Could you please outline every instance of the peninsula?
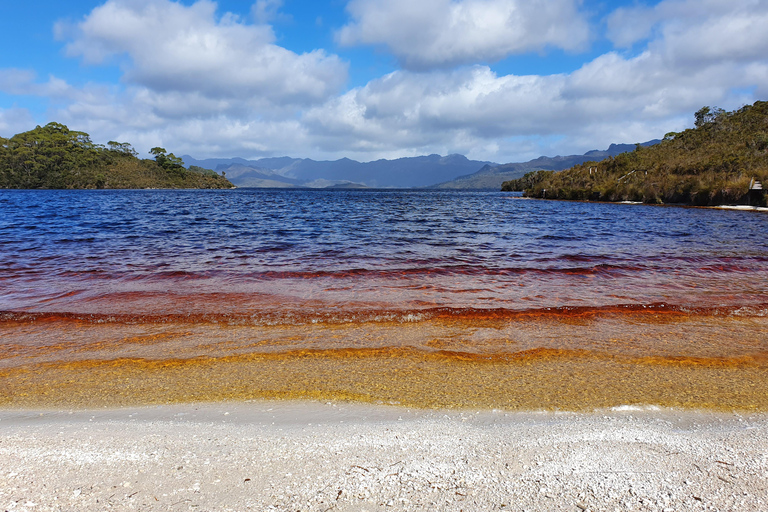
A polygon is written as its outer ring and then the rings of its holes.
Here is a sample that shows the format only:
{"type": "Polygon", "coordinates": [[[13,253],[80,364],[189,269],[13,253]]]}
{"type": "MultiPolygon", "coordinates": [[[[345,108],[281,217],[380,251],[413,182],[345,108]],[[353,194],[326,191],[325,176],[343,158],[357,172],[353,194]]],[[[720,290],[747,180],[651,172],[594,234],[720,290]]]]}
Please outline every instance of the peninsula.
{"type": "Polygon", "coordinates": [[[130,144],[111,141],[105,146],[93,143],[87,133],[71,130],[65,125],[51,122],[43,127],[38,126],[33,130],[15,135],[9,139],[0,137],[0,188],[9,189],[133,189],[156,188],[170,189],[191,188],[221,189],[234,187],[227,179],[214,171],[193,166],[186,170],[180,158],[160,147],[154,147],[150,152],[155,159],[140,159],[130,144]]]}
{"type": "Polygon", "coordinates": [[[672,132],[665,135],[661,143],[648,147],[638,145],[634,151],[607,158],[599,162],[587,162],[563,171],[543,171],[531,172],[519,179],[503,182],[502,191],[523,191],[527,197],[554,199],[607,201],[611,202],[628,201],[657,204],[671,203],[707,206],[738,204],[765,206],[766,198],[760,184],[768,182],[768,102],[760,101],[729,113],[717,108],[704,107],[695,113],[695,127],[679,133],[672,132]]]}

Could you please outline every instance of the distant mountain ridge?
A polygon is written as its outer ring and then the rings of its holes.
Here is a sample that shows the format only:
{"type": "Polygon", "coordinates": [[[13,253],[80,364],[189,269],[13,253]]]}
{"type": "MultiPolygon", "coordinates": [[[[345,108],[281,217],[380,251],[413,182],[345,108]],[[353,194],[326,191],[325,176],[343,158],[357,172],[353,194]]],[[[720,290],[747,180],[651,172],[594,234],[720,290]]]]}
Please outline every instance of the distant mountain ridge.
{"type": "Polygon", "coordinates": [[[286,157],[246,160],[241,158],[197,160],[187,154],[182,157],[186,165],[194,165],[226,173],[226,178],[239,187],[271,187],[354,188],[365,187],[388,188],[424,188],[473,172],[485,166],[498,166],[495,162],[470,160],[462,155],[441,156],[433,155],[367,162],[363,163],[346,158],[334,161],[323,161],[286,157]]]}
{"type": "MultiPolygon", "coordinates": [[[[251,160],[240,158],[198,160],[188,155],[182,157],[186,165],[192,165],[212,169],[220,173],[226,173],[226,178],[238,187],[277,188],[429,188],[445,189],[500,190],[503,182],[521,177],[528,172],[538,170],[563,170],[588,161],[597,161],[634,150],[636,144],[611,144],[607,150],[593,150],[581,155],[547,157],[543,156],[527,162],[500,164],[486,161],[469,160],[465,156],[456,154],[447,156],[433,155],[387,160],[383,159],[363,163],[347,158],[331,161],[324,161],[287,157],[274,157],[251,160]]],[[[657,139],[641,143],[641,146],[651,146],[661,142],[657,139]]]]}
{"type": "MultiPolygon", "coordinates": [[[[636,144],[611,144],[607,150],[592,150],[582,155],[574,155],[549,157],[543,156],[523,163],[509,163],[495,166],[487,165],[476,172],[468,175],[458,177],[450,181],[438,184],[431,188],[450,189],[501,190],[502,182],[519,178],[532,171],[541,170],[564,170],[589,161],[599,161],[609,157],[632,151],[636,148],[636,144]]],[[[658,138],[639,144],[644,147],[652,146],[661,142],[658,138]]]]}

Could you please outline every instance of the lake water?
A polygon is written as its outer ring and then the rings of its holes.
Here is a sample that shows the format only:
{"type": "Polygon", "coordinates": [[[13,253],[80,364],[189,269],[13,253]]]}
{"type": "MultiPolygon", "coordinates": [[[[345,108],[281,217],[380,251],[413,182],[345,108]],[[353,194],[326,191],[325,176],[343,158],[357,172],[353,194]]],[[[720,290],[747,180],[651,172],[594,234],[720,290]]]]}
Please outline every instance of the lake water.
{"type": "Polygon", "coordinates": [[[238,189],[223,191],[0,191],[0,375],[10,390],[2,397],[7,404],[108,404],[277,397],[361,400],[444,407],[579,408],[638,403],[699,407],[768,409],[768,215],[763,212],[528,200],[501,193],[430,191],[351,191],[238,189]]]}

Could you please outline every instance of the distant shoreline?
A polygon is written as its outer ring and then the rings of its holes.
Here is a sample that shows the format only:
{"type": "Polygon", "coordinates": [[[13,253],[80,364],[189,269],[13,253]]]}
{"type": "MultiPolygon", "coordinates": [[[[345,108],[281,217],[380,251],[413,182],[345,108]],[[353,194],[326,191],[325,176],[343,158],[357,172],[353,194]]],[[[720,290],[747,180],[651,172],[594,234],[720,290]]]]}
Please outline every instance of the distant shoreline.
{"type": "Polygon", "coordinates": [[[521,199],[543,201],[552,201],[576,203],[601,204],[608,204],[631,205],[642,206],[665,207],[675,207],[705,209],[719,209],[724,210],[747,211],[768,212],[768,207],[744,205],[697,205],[686,203],[646,203],[638,201],[604,201],[582,200],[575,200],[555,198],[543,198],[523,196],[509,196],[510,199],[521,199]]]}

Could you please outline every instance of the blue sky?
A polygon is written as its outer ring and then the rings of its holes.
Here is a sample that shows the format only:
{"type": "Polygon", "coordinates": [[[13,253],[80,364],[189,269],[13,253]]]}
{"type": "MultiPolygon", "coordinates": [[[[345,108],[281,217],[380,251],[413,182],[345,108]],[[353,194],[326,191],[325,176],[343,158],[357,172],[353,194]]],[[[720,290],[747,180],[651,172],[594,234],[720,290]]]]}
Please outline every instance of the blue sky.
{"type": "Polygon", "coordinates": [[[345,156],[363,161],[435,153],[456,153],[501,163],[606,148],[611,142],[636,143],[692,126],[693,112],[705,104],[731,110],[768,96],[768,0],[665,0],[653,2],[550,0],[337,0],[322,2],[299,0],[220,1],[122,0],[53,2],[0,2],[0,136],[7,137],[53,120],[90,133],[95,142],[127,141],[143,152],[156,145],[197,158],[287,156],[333,159],[345,156]]]}

